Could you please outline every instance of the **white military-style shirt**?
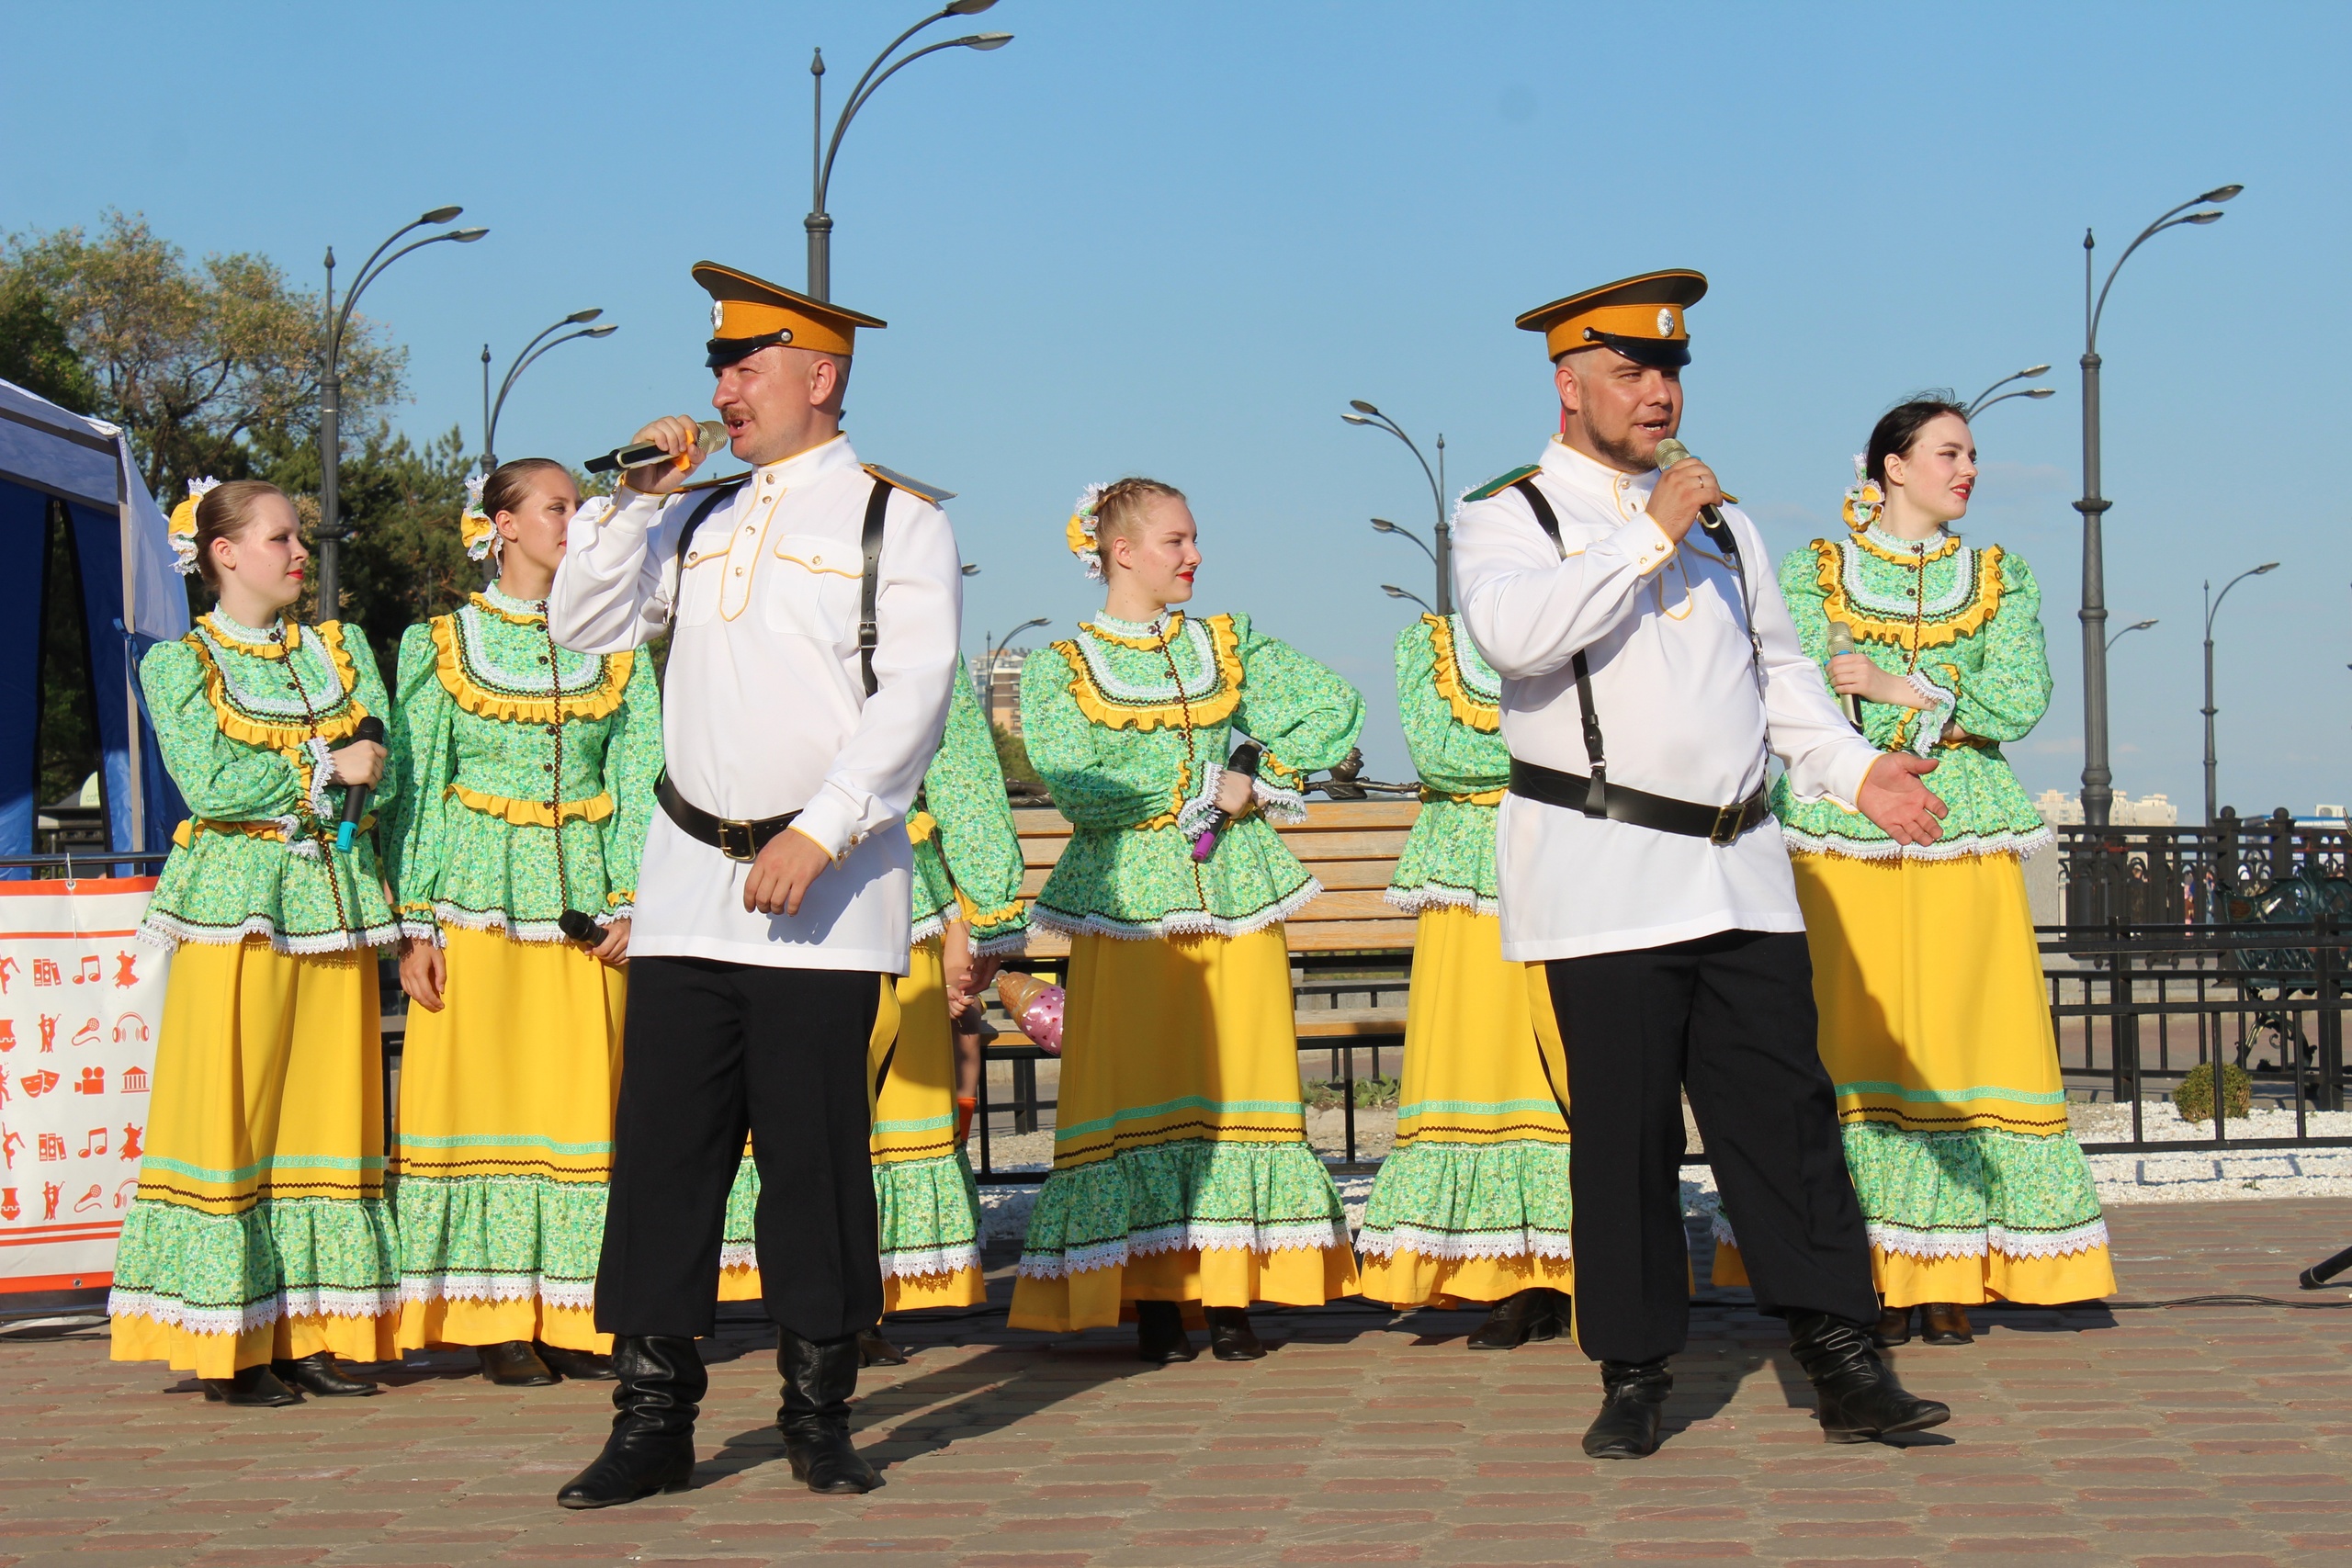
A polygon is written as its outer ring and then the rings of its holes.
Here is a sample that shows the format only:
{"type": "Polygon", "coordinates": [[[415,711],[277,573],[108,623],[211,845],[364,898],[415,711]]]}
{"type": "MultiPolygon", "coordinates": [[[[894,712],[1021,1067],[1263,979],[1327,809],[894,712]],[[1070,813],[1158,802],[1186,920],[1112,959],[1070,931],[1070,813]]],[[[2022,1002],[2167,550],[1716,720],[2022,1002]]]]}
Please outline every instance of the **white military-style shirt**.
{"type": "Polygon", "coordinates": [[[656,498],[625,488],[609,502],[591,502],[574,518],[548,604],[555,640],[578,651],[613,654],[673,631],[662,695],[667,774],[685,801],[727,819],[750,820],[798,811],[795,825],[836,860],[809,887],[797,918],[744,911],[741,890],[752,867],[685,835],[656,807],[639,874],[631,954],[696,957],[774,966],[905,973],[910,952],[911,852],[903,823],[939,742],[959,660],[961,570],[953,531],[940,508],[895,487],[888,498],[876,604],[876,694],[865,695],[857,642],[865,515],[875,483],[844,436],[757,469],[750,483],[712,507],[679,560],[678,534],[705,493],[656,498]]]}
{"type": "MultiPolygon", "coordinates": [[[[1457,595],[1472,639],[1502,677],[1501,728],[1513,757],[1580,776],[1590,773],[1571,659],[1585,652],[1611,784],[1718,807],[1745,800],[1766,784],[1768,741],[1801,798],[1850,803],[1879,752],[1847,723],[1816,666],[1803,653],[1759,532],[1736,506],[1723,509],[1738,547],[1761,655],[1759,675],[1738,575],[1695,523],[1678,546],[1645,513],[1657,473],[1622,474],[1554,437],[1532,479],[1558,516],[1566,558],[1540,526],[1526,498],[1510,487],[1460,507],[1453,532],[1457,595]]],[[[1498,811],[1498,852],[1503,956],[1528,963],[1660,946],[1730,930],[1799,931],[1804,928],[1781,835],[1771,817],[1726,847],[1508,795],[1498,811]]]]}

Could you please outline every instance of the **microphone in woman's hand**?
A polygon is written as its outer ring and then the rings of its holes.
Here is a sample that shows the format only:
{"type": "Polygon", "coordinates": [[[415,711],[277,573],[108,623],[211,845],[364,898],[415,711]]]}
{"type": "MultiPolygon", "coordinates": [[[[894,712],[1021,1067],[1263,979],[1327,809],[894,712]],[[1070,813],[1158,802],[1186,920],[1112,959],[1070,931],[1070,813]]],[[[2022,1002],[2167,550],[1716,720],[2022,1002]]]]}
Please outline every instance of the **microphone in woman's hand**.
{"type": "MultiPolygon", "coordinates": [[[[1831,657],[1858,652],[1849,626],[1844,621],[1831,620],[1826,623],[1826,645],[1831,657]]],[[[1848,693],[1840,696],[1841,706],[1850,724],[1859,731],[1863,728],[1859,694],[1848,693]]]]}
{"type": "MultiPolygon", "coordinates": [[[[363,784],[347,786],[344,810],[337,831],[336,845],[338,852],[347,853],[352,852],[357,829],[365,815],[373,785],[363,784]]],[[[381,745],[387,732],[380,718],[369,714],[358,720],[352,734],[351,742],[370,742],[381,745]]]]}
{"type": "Polygon", "coordinates": [[[566,908],[560,915],[558,922],[560,929],[570,941],[585,945],[596,945],[604,940],[605,932],[589,914],[580,910],[566,908]]]}
{"type": "MultiPolygon", "coordinates": [[[[1204,863],[1211,857],[1223,832],[1231,821],[1231,815],[1220,807],[1214,811],[1207,825],[1196,838],[1192,848],[1192,858],[1196,863],[1204,863]]],[[[1262,759],[1262,748],[1254,743],[1245,741],[1233,751],[1227,766],[1228,771],[1254,780],[1258,775],[1262,759]]]]}

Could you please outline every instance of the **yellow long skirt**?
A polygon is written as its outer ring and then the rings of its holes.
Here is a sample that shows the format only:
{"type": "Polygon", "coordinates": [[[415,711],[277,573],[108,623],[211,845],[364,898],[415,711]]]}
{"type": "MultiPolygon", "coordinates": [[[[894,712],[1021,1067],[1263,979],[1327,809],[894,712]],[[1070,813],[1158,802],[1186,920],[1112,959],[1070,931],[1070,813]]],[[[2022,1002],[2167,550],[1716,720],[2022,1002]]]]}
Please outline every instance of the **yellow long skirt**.
{"type": "Polygon", "coordinates": [[[594,1327],[594,1306],[621,1067],[627,975],[567,942],[528,942],[492,931],[444,928],[447,977],[442,1011],[410,1004],[392,1164],[402,1264],[401,1348],[536,1340],[571,1349],[607,1353],[611,1340],[594,1327]]]}
{"type": "Polygon", "coordinates": [[[1497,1301],[1534,1286],[1573,1292],[1568,1131],[1561,1107],[1566,1078],[1565,1053],[1542,966],[1501,958],[1498,918],[1466,908],[1442,905],[1421,910],[1416,937],[1396,1144],[1375,1179],[1360,1237],[1363,1295],[1400,1307],[1497,1301]]]}
{"type": "Polygon", "coordinates": [[[1053,1170],[1034,1209],[1009,1320],[1012,1327],[1065,1332],[1117,1323],[1125,1303],[1153,1299],[1234,1308],[1260,1301],[1311,1306],[1355,1292],[1358,1281],[1343,1212],[1327,1170],[1305,1137],[1288,953],[1280,925],[1242,936],[1130,941],[1083,933],[1071,945],[1053,1170]]]}
{"type": "MultiPolygon", "coordinates": [[[[1875,1281],[1889,1306],[2000,1300],[2053,1304],[2098,1298],[2115,1290],[2107,1231],[2089,1169],[2066,1121],[2066,1100],[2020,866],[2013,855],[1874,861],[1801,852],[1792,857],[1813,961],[1821,1055],[1837,1088],[1847,1159],[1871,1233],[1875,1281]]],[[[1714,1277],[1719,1284],[1745,1283],[1745,1269],[1719,1247],[1714,1277]]]]}
{"type": "Polygon", "coordinates": [[[385,1165],[377,953],[280,954],[255,937],[235,944],[181,943],[174,954],[161,1027],[137,1197],[121,1231],[109,1308],[113,1360],[162,1360],[204,1378],[227,1378],[244,1367],[325,1351],[359,1362],[394,1358],[398,1270],[391,1217],[383,1197],[385,1165]]]}

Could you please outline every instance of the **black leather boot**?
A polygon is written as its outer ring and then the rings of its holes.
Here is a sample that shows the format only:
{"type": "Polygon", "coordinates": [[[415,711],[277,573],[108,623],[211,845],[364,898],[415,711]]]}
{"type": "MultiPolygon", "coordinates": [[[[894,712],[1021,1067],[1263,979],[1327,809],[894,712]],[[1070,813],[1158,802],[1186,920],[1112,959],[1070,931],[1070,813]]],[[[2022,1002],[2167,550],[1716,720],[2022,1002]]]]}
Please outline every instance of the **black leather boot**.
{"type": "Polygon", "coordinates": [[[1552,1337],[1550,1292],[1538,1287],[1521,1291],[1495,1303],[1485,1322],[1467,1337],[1467,1348],[1510,1350],[1536,1337],[1534,1330],[1539,1322],[1545,1329],[1544,1338],[1552,1337]]]}
{"type": "Polygon", "coordinates": [[[1923,1307],[1924,1327],[1923,1339],[1926,1344],[1936,1346],[1953,1346],[1972,1344],[1973,1340],[1973,1326],[1963,1306],[1958,1303],[1930,1303],[1923,1307]]]}
{"type": "Polygon", "coordinates": [[[483,1374],[488,1381],[503,1386],[541,1387],[556,1384],[557,1376],[536,1352],[531,1342],[516,1340],[479,1347],[478,1355],[483,1374]]]}
{"type": "Polygon", "coordinates": [[[1605,1392],[1602,1407],[1582,1439],[1583,1451],[1589,1457],[1619,1459],[1648,1457],[1659,1447],[1664,1404],[1673,1387],[1672,1375],[1665,1357],[1645,1363],[1600,1362],[1605,1392]]]}
{"type": "Polygon", "coordinates": [[[1877,1323],[1870,1334],[1874,1344],[1882,1348],[1896,1347],[1909,1342],[1912,1337],[1912,1323],[1915,1308],[1887,1306],[1883,1309],[1877,1323]]]}
{"type": "Polygon", "coordinates": [[[1547,1299],[1550,1310],[1540,1332],[1531,1327],[1530,1340],[1544,1340],[1572,1337],[1573,1301],[1569,1293],[1545,1287],[1543,1292],[1547,1299]]]}
{"type": "Polygon", "coordinates": [[[695,1462],[694,1427],[700,1402],[707,1389],[708,1374],[692,1337],[618,1337],[611,1359],[617,1382],[613,1400],[617,1414],[601,1456],[559,1493],[557,1502],[565,1508],[588,1509],[628,1503],[653,1494],[684,1491],[689,1485],[695,1462]]]}
{"type": "Polygon", "coordinates": [[[1792,1353],[1818,1392],[1818,1421],[1830,1442],[1854,1443],[1893,1434],[1919,1430],[1946,1422],[1951,1413],[1946,1404],[1916,1397],[1902,1389],[1872,1347],[1865,1325],[1817,1312],[1791,1312],[1788,1316],[1792,1353]]]}
{"type": "Polygon", "coordinates": [[[907,1353],[896,1346],[884,1336],[878,1325],[856,1336],[860,1367],[906,1365],[909,1359],[907,1353]]]}
{"type": "Polygon", "coordinates": [[[1256,1336],[1246,1307],[1209,1307],[1204,1309],[1214,1358],[1225,1361],[1246,1361],[1262,1359],[1267,1351],[1256,1336]]]}
{"type": "Polygon", "coordinates": [[[338,1369],[334,1353],[322,1351],[298,1359],[274,1360],[269,1368],[278,1381],[304,1393],[320,1397],[366,1397],[383,1393],[383,1388],[379,1384],[345,1375],[338,1369]]]}
{"type": "Polygon", "coordinates": [[[777,1362],[784,1400],[777,1417],[792,1474],[819,1494],[864,1494],[884,1484],[882,1477],[856,1450],[850,1438],[848,1401],[855,1388],[860,1362],[858,1335],[849,1335],[825,1341],[809,1340],[780,1326],[777,1362]]]}
{"type": "Polygon", "coordinates": [[[277,1378],[269,1365],[256,1364],[238,1370],[231,1379],[201,1379],[207,1401],[250,1406],[281,1406],[301,1403],[301,1396],[277,1378]]]}
{"type": "Polygon", "coordinates": [[[533,1341],[530,1348],[547,1369],[565,1379],[582,1381],[612,1381],[616,1374],[609,1356],[533,1341]]]}
{"type": "Polygon", "coordinates": [[[1197,1354],[1185,1330],[1181,1304],[1171,1302],[1136,1301],[1137,1358],[1149,1364],[1163,1365],[1193,1361],[1197,1354]]]}

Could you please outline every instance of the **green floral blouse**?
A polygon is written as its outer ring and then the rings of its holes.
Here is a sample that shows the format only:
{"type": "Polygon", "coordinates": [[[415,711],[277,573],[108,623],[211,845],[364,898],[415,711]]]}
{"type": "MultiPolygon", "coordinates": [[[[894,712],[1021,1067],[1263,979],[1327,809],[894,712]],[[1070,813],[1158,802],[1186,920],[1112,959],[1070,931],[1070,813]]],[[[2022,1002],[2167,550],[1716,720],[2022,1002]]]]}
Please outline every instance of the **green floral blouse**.
{"type": "Polygon", "coordinates": [[[1407,911],[1444,905],[1466,906],[1489,916],[1498,912],[1495,845],[1497,809],[1510,779],[1510,754],[1499,727],[1500,678],[1477,653],[1459,616],[1424,615],[1399,634],[1395,651],[1396,687],[1403,729],[1421,785],[1421,809],[1407,839],[1385,897],[1407,911]]]}
{"type": "Polygon", "coordinates": [[[940,749],[925,773],[922,797],[907,826],[913,847],[913,942],[922,942],[958,917],[967,920],[976,954],[1017,953],[1025,948],[1029,916],[1019,896],[1024,864],[992,735],[969,681],[960,676],[955,682],[940,749]]]}
{"type": "Polygon", "coordinates": [[[495,931],[526,942],[562,942],[560,917],[569,908],[606,921],[629,915],[662,760],[661,702],[651,660],[640,652],[598,656],[559,648],[549,635],[544,603],[514,600],[492,585],[450,614],[409,627],[400,650],[397,743],[411,792],[389,848],[403,931],[437,940],[442,926],[495,931]]]}
{"type": "Polygon", "coordinates": [[[1871,858],[1947,858],[1993,852],[2028,854],[2051,837],[2003,756],[2000,746],[2024,738],[2045,712],[2052,683],[2044,651],[2038,584],[2025,561],[1997,546],[1973,547],[1949,533],[1917,546],[1873,528],[1839,540],[1815,540],[1783,558],[1779,580],[1805,652],[1827,669],[1826,624],[1842,620],[1860,650],[1883,669],[1905,678],[1929,705],[1926,709],[1862,701],[1863,734],[1883,750],[1932,757],[1939,764],[1923,782],[1950,807],[1939,840],[1930,846],[1901,846],[1866,818],[1830,801],[1797,802],[1783,777],[1773,785],[1773,804],[1792,849],[1871,858]],[[1949,724],[1964,733],[1955,741],[1941,739],[1949,724]]]}
{"type": "Polygon", "coordinates": [[[1341,761],[1363,728],[1363,699],[1343,679],[1280,641],[1256,634],[1247,616],[1220,615],[1197,621],[1174,611],[1148,626],[1101,616],[1025,660],[1021,706],[1028,755],[1074,832],[1035,906],[1037,923],[1066,931],[1144,940],[1179,934],[1241,935],[1281,920],[1320,891],[1267,820],[1303,821],[1305,776],[1341,761]],[[1264,748],[1254,811],[1227,827],[1206,863],[1192,859],[1193,841],[1213,818],[1216,792],[1237,729],[1264,748]]]}
{"type": "Polygon", "coordinates": [[[391,707],[366,638],[335,622],[314,627],[282,622],[267,631],[241,626],[216,610],[201,617],[185,637],[150,649],[139,671],[165,766],[192,815],[180,828],[143,921],[141,936],[166,947],[184,941],[226,944],[263,935],[282,953],[317,953],[388,943],[399,934],[379,870],[374,817],[397,805],[402,784],[395,758],[374,789],[368,826],[347,854],[334,848],[346,791],[333,781],[329,752],[345,743],[365,716],[387,716],[391,707]]]}

